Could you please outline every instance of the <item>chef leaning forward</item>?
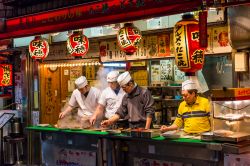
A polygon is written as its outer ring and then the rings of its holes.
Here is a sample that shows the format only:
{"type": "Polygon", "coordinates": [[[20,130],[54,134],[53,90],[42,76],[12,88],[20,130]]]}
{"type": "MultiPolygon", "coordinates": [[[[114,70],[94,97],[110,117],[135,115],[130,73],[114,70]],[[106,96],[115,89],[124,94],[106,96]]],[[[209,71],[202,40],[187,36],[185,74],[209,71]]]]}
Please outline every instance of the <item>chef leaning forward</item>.
{"type": "Polygon", "coordinates": [[[109,85],[109,87],[105,88],[102,92],[100,98],[98,102],[99,103],[96,110],[94,114],[90,119],[90,122],[93,126],[95,123],[97,118],[101,116],[105,110],[105,118],[110,118],[114,115],[121,104],[123,98],[125,94],[125,93],[118,83],[117,80],[119,73],[118,71],[112,71],[107,74],[107,81],[109,85]]]}
{"type": "Polygon", "coordinates": [[[131,77],[129,73],[130,72],[124,72],[118,77],[117,81],[120,85],[121,87],[126,93],[123,98],[120,106],[116,112],[112,117],[107,120],[104,120],[101,124],[103,127],[108,126],[113,124],[119,120],[120,119],[124,119],[128,114],[128,119],[130,128],[144,128],[149,129],[151,125],[152,120],[154,113],[155,112],[153,107],[154,101],[150,93],[147,89],[144,89],[137,85],[131,77]]]}
{"type": "Polygon", "coordinates": [[[198,92],[196,83],[190,80],[187,80],[182,83],[182,94],[184,101],[180,103],[180,105],[178,109],[178,112],[177,117],[174,122],[171,126],[167,126],[163,125],[161,128],[161,131],[164,132],[172,130],[175,130],[183,127],[185,132],[190,133],[200,133],[209,131],[211,129],[210,124],[210,104],[208,100],[206,98],[198,96],[197,93],[198,92]]]}
{"type": "Polygon", "coordinates": [[[66,115],[74,109],[72,108],[78,107],[78,116],[82,117],[86,117],[90,118],[93,114],[98,104],[98,102],[100,94],[100,90],[94,87],[90,87],[85,76],[81,76],[75,80],[75,84],[77,88],[77,89],[74,90],[69,101],[68,106],[64,111],[59,114],[59,118],[63,118],[66,115]]]}

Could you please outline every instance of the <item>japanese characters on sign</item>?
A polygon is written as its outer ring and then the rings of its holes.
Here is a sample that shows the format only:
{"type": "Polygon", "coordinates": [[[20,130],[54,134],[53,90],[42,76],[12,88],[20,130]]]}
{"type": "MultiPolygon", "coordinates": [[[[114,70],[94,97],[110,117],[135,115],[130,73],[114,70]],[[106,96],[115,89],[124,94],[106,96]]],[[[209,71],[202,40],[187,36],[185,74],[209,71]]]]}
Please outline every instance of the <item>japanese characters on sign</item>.
{"type": "Polygon", "coordinates": [[[31,58],[36,59],[42,59],[42,60],[46,58],[49,52],[49,47],[48,42],[44,39],[40,37],[42,36],[36,36],[35,39],[30,42],[29,47],[29,51],[31,58]]]}
{"type": "Polygon", "coordinates": [[[131,55],[137,50],[140,44],[142,36],[140,30],[138,28],[134,27],[132,23],[128,23],[124,24],[124,27],[119,30],[117,36],[118,43],[122,51],[124,51],[126,54],[131,55]]]}
{"type": "Polygon", "coordinates": [[[187,74],[194,73],[199,70],[202,69],[204,62],[204,48],[201,48],[199,42],[199,28],[198,21],[194,19],[193,15],[188,14],[190,15],[184,15],[182,20],[176,23],[175,27],[174,28],[174,42],[175,52],[174,50],[176,64],[179,69],[187,74]]]}
{"type": "Polygon", "coordinates": [[[82,56],[86,55],[89,49],[89,43],[88,39],[84,34],[83,36],[82,32],[76,31],[71,35],[70,35],[67,41],[67,48],[69,53],[73,56],[82,56]]]}
{"type": "Polygon", "coordinates": [[[185,36],[185,25],[176,25],[174,31],[174,37],[175,55],[176,55],[175,57],[177,66],[181,68],[190,68],[190,63],[189,59],[188,50],[186,49],[185,36]]]}
{"type": "MultiPolygon", "coordinates": [[[[116,40],[102,41],[98,44],[99,48],[93,51],[93,55],[99,55],[102,62],[133,60],[152,59],[163,58],[173,56],[175,51],[174,47],[174,43],[178,39],[174,39],[174,33],[169,34],[151,35],[143,36],[141,41],[139,47],[133,55],[127,55],[119,49],[118,43],[116,40]],[[98,53],[94,52],[96,50],[100,51],[98,53]]],[[[225,46],[225,43],[222,47],[219,43],[220,34],[224,34],[224,30],[228,35],[227,25],[222,27],[208,27],[208,46],[205,52],[207,54],[212,54],[230,52],[233,50],[228,41],[227,46],[225,46]]],[[[179,55],[183,55],[182,60],[185,62],[190,62],[190,64],[194,63],[201,66],[201,63],[204,63],[203,48],[198,49],[193,52],[193,57],[187,56],[190,53],[185,51],[190,50],[184,45],[182,45],[182,42],[180,42],[179,55]]],[[[197,30],[192,32],[192,37],[193,43],[199,43],[199,34],[197,30]]],[[[182,29],[179,29],[178,34],[181,33],[182,29]]],[[[91,51],[89,49],[88,56],[91,51]]],[[[49,58],[46,59],[51,58],[51,53],[49,58]]],[[[182,62],[179,63],[182,64],[182,62]]],[[[229,40],[224,40],[227,41],[229,40]]]]}
{"type": "Polygon", "coordinates": [[[12,65],[10,64],[0,64],[0,86],[11,86],[12,84],[12,65]]]}
{"type": "Polygon", "coordinates": [[[161,57],[169,56],[170,54],[170,35],[165,35],[167,34],[158,36],[158,56],[161,57]]]}

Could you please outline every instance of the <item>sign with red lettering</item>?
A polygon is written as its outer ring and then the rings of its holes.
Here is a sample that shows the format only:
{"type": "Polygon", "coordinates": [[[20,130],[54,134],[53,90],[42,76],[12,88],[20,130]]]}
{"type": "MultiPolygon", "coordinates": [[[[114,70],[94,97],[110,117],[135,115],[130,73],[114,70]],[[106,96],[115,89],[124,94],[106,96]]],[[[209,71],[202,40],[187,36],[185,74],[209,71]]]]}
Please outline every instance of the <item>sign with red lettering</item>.
{"type": "Polygon", "coordinates": [[[41,13],[37,13],[20,17],[11,18],[6,20],[5,31],[2,33],[0,33],[0,39],[8,38],[21,37],[54,32],[58,32],[68,30],[92,27],[97,26],[128,21],[149,18],[157,16],[163,16],[175,14],[194,10],[201,6],[202,1],[195,1],[187,0],[189,1],[177,0],[174,1],[170,0],[110,0],[106,1],[97,1],[89,3],[83,5],[79,5],[50,11],[41,13]]]}
{"type": "Polygon", "coordinates": [[[250,88],[239,88],[235,89],[235,96],[238,97],[242,96],[246,96],[250,97],[250,88]]]}
{"type": "Polygon", "coordinates": [[[0,86],[12,86],[12,73],[13,75],[12,70],[12,65],[10,64],[0,64],[0,86]]]}

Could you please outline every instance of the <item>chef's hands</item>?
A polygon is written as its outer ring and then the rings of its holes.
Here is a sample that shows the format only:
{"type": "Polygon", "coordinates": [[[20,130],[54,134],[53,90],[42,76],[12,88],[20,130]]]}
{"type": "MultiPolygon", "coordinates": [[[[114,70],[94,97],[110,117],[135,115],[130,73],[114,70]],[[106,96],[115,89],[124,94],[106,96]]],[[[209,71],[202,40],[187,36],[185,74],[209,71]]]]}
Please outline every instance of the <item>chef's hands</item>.
{"type": "Polygon", "coordinates": [[[64,118],[67,114],[67,112],[65,111],[61,112],[59,115],[59,119],[64,118]]]}
{"type": "Polygon", "coordinates": [[[64,118],[67,114],[71,112],[73,108],[71,106],[67,106],[67,107],[64,111],[59,114],[59,119],[64,118]]]}
{"type": "Polygon", "coordinates": [[[111,120],[105,120],[101,122],[101,127],[105,128],[111,125],[112,124],[111,120]]]}
{"type": "Polygon", "coordinates": [[[170,130],[168,126],[164,125],[162,126],[161,126],[160,130],[161,132],[165,132],[170,130]]]}
{"type": "Polygon", "coordinates": [[[97,118],[94,114],[89,120],[91,125],[93,126],[95,123],[97,118]]]}
{"type": "Polygon", "coordinates": [[[101,127],[107,127],[113,124],[120,119],[120,116],[118,114],[114,114],[116,115],[113,115],[110,119],[102,121],[101,123],[101,127]]]}

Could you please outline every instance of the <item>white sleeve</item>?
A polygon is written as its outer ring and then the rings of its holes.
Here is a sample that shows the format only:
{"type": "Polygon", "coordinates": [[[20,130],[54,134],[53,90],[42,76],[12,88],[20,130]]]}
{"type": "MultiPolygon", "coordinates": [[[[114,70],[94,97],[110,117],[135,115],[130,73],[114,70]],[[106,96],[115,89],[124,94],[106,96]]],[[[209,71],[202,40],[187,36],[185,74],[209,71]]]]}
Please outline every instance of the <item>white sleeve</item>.
{"type": "Polygon", "coordinates": [[[75,95],[75,90],[74,90],[68,103],[71,107],[76,107],[77,105],[77,103],[75,95]]]}
{"type": "Polygon", "coordinates": [[[100,95],[98,103],[104,106],[106,106],[107,103],[106,98],[106,90],[105,90],[101,93],[101,97],[100,95]]]}

